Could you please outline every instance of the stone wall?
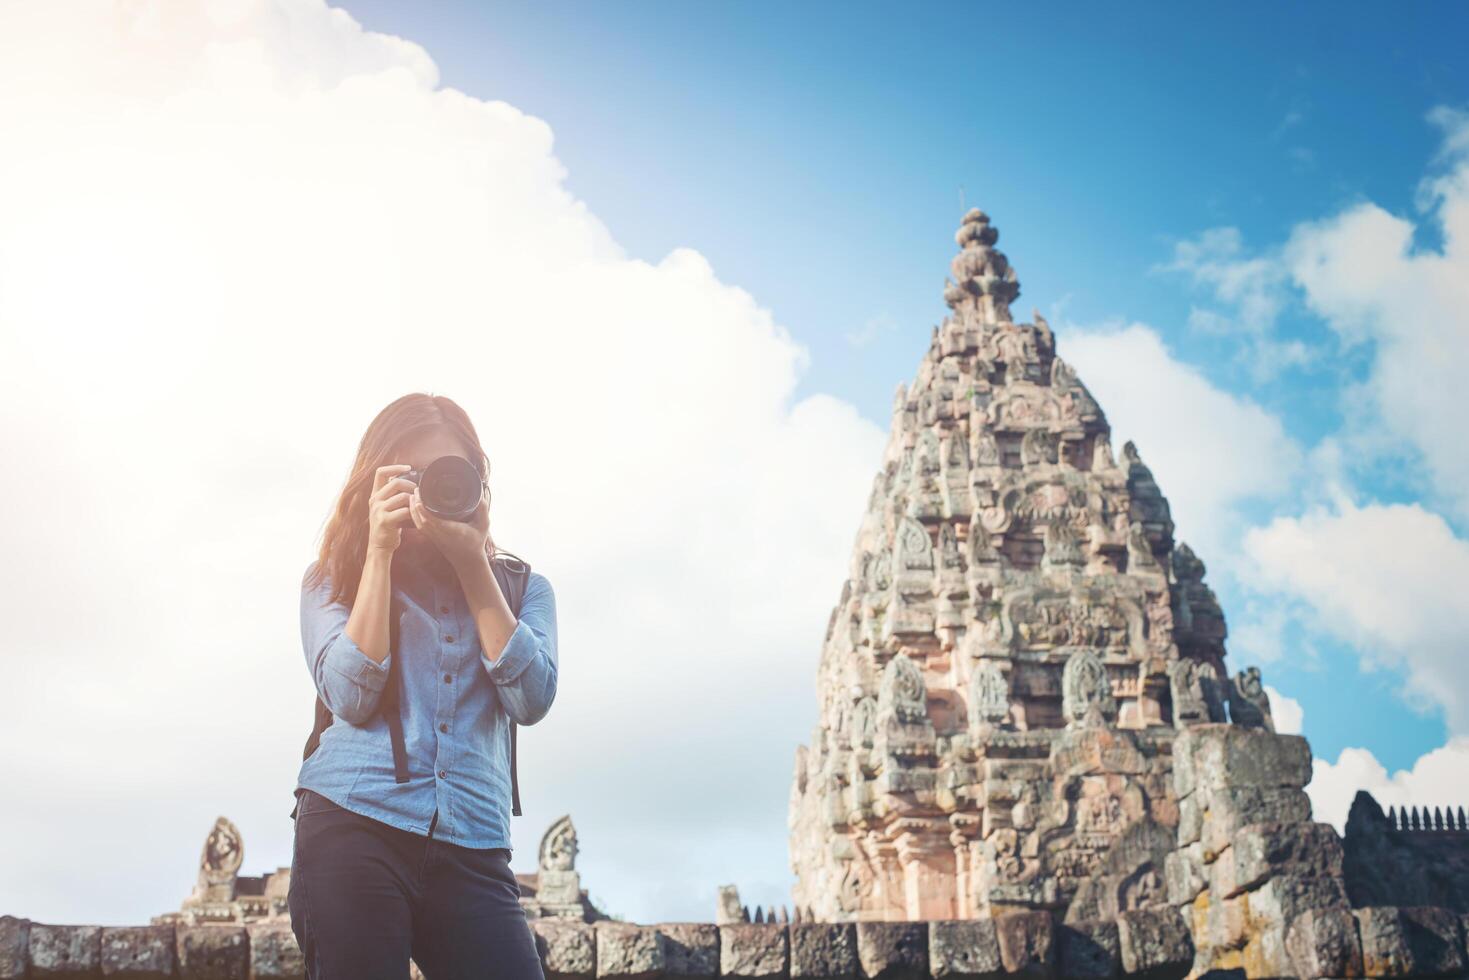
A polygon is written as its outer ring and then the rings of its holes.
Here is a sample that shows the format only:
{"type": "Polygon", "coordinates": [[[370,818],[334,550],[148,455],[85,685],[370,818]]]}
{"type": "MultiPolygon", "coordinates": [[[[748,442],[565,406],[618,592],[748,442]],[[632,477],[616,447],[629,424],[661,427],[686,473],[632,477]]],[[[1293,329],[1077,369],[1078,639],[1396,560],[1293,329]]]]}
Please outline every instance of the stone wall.
{"type": "MultiPolygon", "coordinates": [[[[606,920],[590,923],[564,919],[531,919],[547,980],[566,980],[725,977],[902,980],[982,980],[986,978],[1153,978],[1273,976],[1463,976],[1469,959],[1464,947],[1464,921],[1457,913],[1434,907],[1376,907],[1317,915],[1313,908],[1287,939],[1296,963],[1310,964],[1306,972],[1259,973],[1240,967],[1195,974],[1195,951],[1185,916],[1170,907],[1123,912],[1116,921],[1066,923],[1045,911],[1019,912],[993,919],[886,922],[715,925],[704,923],[631,924],[606,920]],[[1318,950],[1344,947],[1355,951],[1346,961],[1309,960],[1318,950]]],[[[44,924],[0,916],[0,979],[31,977],[195,978],[202,980],[305,978],[300,950],[288,925],[161,925],[130,927],[44,924]]]]}
{"type": "Polygon", "coordinates": [[[1446,816],[1440,808],[1384,813],[1369,793],[1359,792],[1349,813],[1344,840],[1344,876],[1352,905],[1442,906],[1469,914],[1469,827],[1462,807],[1446,816]]]}
{"type": "MultiPolygon", "coordinates": [[[[1172,909],[1153,909],[1125,914],[1118,922],[1062,924],[1049,912],[1022,912],[996,919],[890,923],[744,923],[720,926],[702,922],[640,925],[604,920],[592,924],[564,919],[531,919],[547,980],[725,977],[776,978],[945,978],[951,980],[991,977],[1184,977],[1194,960],[1183,918],[1172,909]]],[[[0,919],[0,978],[37,977],[226,978],[304,978],[300,949],[288,925],[161,925],[134,927],[42,924],[7,916],[0,919]]]]}

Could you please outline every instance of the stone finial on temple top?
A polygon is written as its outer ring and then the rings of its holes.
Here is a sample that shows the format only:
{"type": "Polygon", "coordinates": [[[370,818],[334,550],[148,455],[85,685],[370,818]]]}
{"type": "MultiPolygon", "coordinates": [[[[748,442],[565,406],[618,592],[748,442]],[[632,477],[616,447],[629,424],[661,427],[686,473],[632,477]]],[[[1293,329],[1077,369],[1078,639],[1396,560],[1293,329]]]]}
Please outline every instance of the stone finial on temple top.
{"type": "Polygon", "coordinates": [[[950,262],[953,279],[945,288],[945,301],[957,314],[968,308],[976,312],[980,323],[1011,322],[1009,306],[1019,295],[1020,289],[1016,274],[1004,254],[994,247],[998,239],[998,229],[989,224],[989,216],[977,207],[966,212],[955,237],[961,252],[950,262]]]}

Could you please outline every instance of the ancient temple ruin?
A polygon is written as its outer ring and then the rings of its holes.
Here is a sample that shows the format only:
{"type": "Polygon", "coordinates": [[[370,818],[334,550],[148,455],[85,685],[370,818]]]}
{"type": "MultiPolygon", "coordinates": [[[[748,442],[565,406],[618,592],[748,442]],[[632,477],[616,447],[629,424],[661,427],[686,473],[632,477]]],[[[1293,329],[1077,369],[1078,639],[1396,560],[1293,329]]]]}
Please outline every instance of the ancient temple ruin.
{"type": "Polygon", "coordinates": [[[823,646],[818,675],[820,721],[796,758],[789,817],[796,906],[818,921],[974,918],[1005,908],[1068,909],[1073,918],[1092,919],[1161,900],[1164,855],[1175,846],[1180,806],[1172,787],[1171,747],[1178,728],[1214,721],[1269,728],[1271,714],[1256,671],[1225,680],[1225,621],[1198,557],[1175,537],[1168,502],[1132,442],[1115,452],[1105,414],[1066,360],[1043,316],[1018,324],[1009,312],[1020,286],[986,214],[976,209],[964,215],[944,297],[951,312],[935,329],[912,384],[897,388],[890,436],[823,646]]]}

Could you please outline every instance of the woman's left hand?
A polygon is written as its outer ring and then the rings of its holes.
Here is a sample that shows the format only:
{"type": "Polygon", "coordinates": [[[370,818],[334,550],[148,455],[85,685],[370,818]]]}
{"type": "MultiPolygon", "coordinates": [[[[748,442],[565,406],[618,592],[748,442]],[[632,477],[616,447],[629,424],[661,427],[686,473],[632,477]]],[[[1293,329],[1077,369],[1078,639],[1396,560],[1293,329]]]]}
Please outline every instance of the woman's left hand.
{"type": "Polygon", "coordinates": [[[483,494],[470,521],[465,522],[443,519],[427,511],[422,502],[419,491],[415,488],[408,503],[414,524],[455,568],[486,559],[489,526],[488,503],[483,494]]]}

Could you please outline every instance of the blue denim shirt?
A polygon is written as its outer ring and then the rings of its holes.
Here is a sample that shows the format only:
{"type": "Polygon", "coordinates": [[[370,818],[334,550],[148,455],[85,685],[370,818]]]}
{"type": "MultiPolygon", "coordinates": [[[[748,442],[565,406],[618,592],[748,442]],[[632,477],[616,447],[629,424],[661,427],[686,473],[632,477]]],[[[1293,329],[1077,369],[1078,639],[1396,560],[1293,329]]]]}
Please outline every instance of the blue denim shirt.
{"type": "Polygon", "coordinates": [[[307,787],[342,807],[416,834],[427,835],[433,820],[433,837],[471,848],[511,847],[510,721],[531,726],[547,714],[557,692],[558,660],[554,594],[545,575],[530,572],[518,623],[498,659],[491,661],[485,654],[460,584],[447,566],[406,574],[395,561],[392,587],[403,603],[398,649],[378,665],[344,631],[350,609],[345,603],[330,603],[331,582],[307,588],[315,560],[302,577],[301,628],[306,666],[334,720],[321,735],[319,746],[301,765],[296,788],[307,787]],[[387,718],[378,708],[391,660],[399,656],[400,707],[410,781],[397,784],[387,718]]]}

